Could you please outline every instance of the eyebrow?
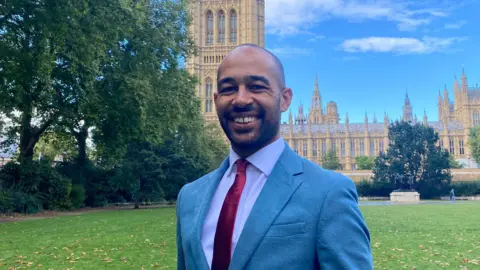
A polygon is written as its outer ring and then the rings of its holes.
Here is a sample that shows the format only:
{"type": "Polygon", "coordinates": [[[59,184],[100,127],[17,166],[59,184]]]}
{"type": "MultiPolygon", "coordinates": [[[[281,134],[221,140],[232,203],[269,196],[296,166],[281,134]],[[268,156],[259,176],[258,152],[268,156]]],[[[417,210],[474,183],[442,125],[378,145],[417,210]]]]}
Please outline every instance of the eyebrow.
{"type": "Polygon", "coordinates": [[[260,81],[267,85],[268,86],[270,86],[270,83],[268,79],[262,76],[252,75],[250,76],[246,76],[245,80],[256,81],[260,81]]]}
{"type": "MultiPolygon", "coordinates": [[[[249,82],[256,81],[260,81],[267,85],[268,86],[270,86],[270,83],[268,79],[262,76],[254,75],[249,75],[244,77],[244,81],[249,82]]],[[[232,84],[236,84],[236,80],[234,78],[230,77],[226,77],[218,81],[218,86],[228,83],[232,84]]]]}

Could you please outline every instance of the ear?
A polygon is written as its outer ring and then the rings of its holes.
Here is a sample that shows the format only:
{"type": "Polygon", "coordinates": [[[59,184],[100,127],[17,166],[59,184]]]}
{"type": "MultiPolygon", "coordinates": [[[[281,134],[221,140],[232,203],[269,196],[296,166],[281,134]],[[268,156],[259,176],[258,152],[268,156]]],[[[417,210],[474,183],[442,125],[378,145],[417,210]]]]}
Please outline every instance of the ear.
{"type": "Polygon", "coordinates": [[[287,111],[290,106],[293,96],[293,92],[291,88],[284,88],[281,93],[281,101],[280,108],[282,113],[287,111]]]}

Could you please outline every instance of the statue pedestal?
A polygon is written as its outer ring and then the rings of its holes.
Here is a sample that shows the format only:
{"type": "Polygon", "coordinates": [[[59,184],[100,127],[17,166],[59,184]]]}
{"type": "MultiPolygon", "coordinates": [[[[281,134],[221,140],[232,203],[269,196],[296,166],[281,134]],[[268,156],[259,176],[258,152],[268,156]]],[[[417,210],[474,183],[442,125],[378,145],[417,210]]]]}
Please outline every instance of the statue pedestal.
{"type": "Polygon", "coordinates": [[[399,191],[395,191],[391,193],[390,194],[390,201],[393,202],[420,202],[420,195],[418,192],[414,191],[406,192],[399,191]]]}

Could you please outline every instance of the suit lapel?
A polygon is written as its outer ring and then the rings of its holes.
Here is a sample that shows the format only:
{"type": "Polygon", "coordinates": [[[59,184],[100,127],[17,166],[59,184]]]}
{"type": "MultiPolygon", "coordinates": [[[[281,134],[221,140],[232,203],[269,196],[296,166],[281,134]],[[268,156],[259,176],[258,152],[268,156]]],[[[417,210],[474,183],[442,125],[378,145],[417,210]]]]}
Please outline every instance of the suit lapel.
{"type": "Polygon", "coordinates": [[[200,198],[197,203],[195,207],[195,212],[198,213],[194,224],[194,245],[192,248],[194,255],[196,259],[197,269],[209,269],[208,263],[204,252],[201,240],[201,235],[204,221],[210,207],[211,201],[214,195],[218,185],[224,174],[229,166],[229,159],[227,158],[216,171],[214,171],[210,177],[206,182],[205,189],[200,190],[200,198]]]}
{"type": "Polygon", "coordinates": [[[237,243],[231,262],[230,269],[244,269],[260,242],[274,221],[301,183],[300,179],[294,176],[302,173],[303,167],[300,158],[285,144],[285,149],[279,159],[267,180],[252,209],[237,243]]]}

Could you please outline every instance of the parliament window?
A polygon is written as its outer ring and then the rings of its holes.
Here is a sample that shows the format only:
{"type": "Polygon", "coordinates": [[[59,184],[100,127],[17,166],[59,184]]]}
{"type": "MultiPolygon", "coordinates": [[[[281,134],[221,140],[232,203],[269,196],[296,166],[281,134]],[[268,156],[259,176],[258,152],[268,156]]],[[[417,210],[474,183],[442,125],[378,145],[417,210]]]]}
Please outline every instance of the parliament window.
{"type": "Polygon", "coordinates": [[[303,142],[303,156],[306,157],[308,156],[308,149],[307,142],[305,139],[303,142]]]}
{"type": "Polygon", "coordinates": [[[332,139],[332,152],[336,154],[337,152],[337,147],[336,140],[334,139],[332,139]]]}
{"type": "Polygon", "coordinates": [[[294,150],[298,155],[298,140],[294,140],[294,150]]]}
{"type": "Polygon", "coordinates": [[[345,141],[341,141],[340,145],[341,151],[341,157],[345,157],[346,156],[346,152],[345,141]]]}
{"type": "Polygon", "coordinates": [[[454,140],[455,139],[451,138],[449,140],[449,151],[451,154],[455,154],[454,144],[454,140]]]}
{"type": "Polygon", "coordinates": [[[464,147],[464,141],[462,140],[460,140],[459,143],[460,154],[463,155],[465,154],[464,147]]]}
{"type": "Polygon", "coordinates": [[[353,139],[350,143],[350,155],[351,157],[355,157],[355,142],[353,139]]]}
{"type": "Polygon", "coordinates": [[[364,156],[365,152],[364,154],[364,140],[361,140],[360,143],[360,151],[359,155],[362,156],[364,156]]]}
{"type": "Polygon", "coordinates": [[[370,140],[370,156],[375,156],[376,152],[375,154],[375,145],[374,140],[370,140]]]}
{"type": "Polygon", "coordinates": [[[205,84],[205,112],[212,112],[213,104],[213,83],[211,79],[209,78],[207,78],[205,84]]]}
{"type": "Polygon", "coordinates": [[[230,13],[230,38],[230,42],[234,43],[237,42],[237,14],[235,10],[231,10],[230,13]]]}
{"type": "Polygon", "coordinates": [[[380,140],[379,143],[379,152],[384,153],[384,144],[383,140],[380,140]]]}
{"type": "Polygon", "coordinates": [[[480,125],[480,115],[476,110],[473,114],[473,125],[476,126],[480,125]]]}
{"type": "Polygon", "coordinates": [[[322,156],[325,156],[327,152],[326,141],[324,140],[322,140],[322,156]]]}
{"type": "Polygon", "coordinates": [[[213,12],[209,10],[208,12],[207,10],[207,21],[206,26],[207,24],[206,31],[206,45],[212,45],[213,43],[213,31],[214,21],[213,12]]]}
{"type": "Polygon", "coordinates": [[[317,140],[313,140],[312,151],[312,155],[313,157],[317,157],[317,149],[318,145],[317,144],[317,140]]]}
{"type": "Polygon", "coordinates": [[[223,10],[220,10],[218,13],[218,43],[224,44],[225,42],[225,14],[223,10]]]}

